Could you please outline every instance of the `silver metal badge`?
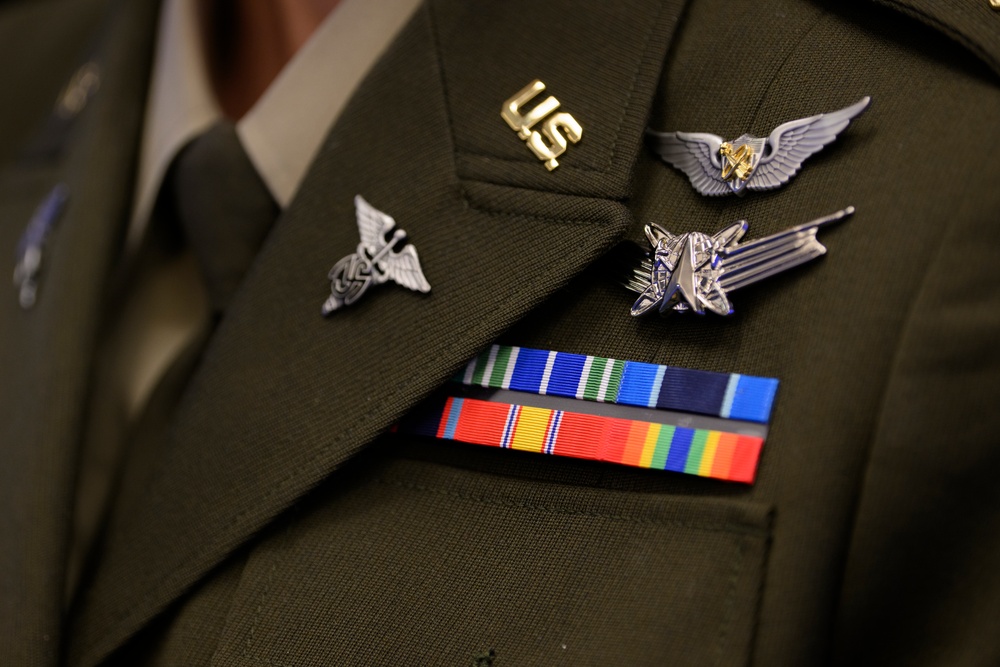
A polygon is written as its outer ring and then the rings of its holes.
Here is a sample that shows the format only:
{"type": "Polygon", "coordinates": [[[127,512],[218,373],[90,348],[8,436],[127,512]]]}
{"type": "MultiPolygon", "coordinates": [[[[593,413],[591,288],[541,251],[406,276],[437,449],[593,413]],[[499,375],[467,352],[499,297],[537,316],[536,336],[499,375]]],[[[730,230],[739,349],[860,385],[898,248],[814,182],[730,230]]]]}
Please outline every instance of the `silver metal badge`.
{"type": "Polygon", "coordinates": [[[788,182],[799,170],[805,160],[836,139],[849,123],[869,106],[871,99],[866,96],[853,105],[840,110],[784,123],[776,128],[766,139],[745,134],[731,141],[725,141],[722,137],[707,133],[670,132],[662,133],[646,130],[651,146],[664,160],[687,175],[693,187],[702,195],[717,196],[733,193],[742,196],[747,189],[758,191],[778,188],[788,182]]]}
{"type": "Polygon", "coordinates": [[[646,236],[654,248],[653,258],[642,260],[624,286],[640,294],[631,309],[632,316],[639,316],[657,308],[661,314],[671,310],[682,312],[690,310],[702,315],[707,310],[720,315],[728,315],[733,312],[728,293],[821,256],[827,249],[815,238],[819,228],[853,214],[855,207],[848,207],[833,214],[761,239],[739,244],[748,227],[747,221],[738,221],[713,235],[697,232],[674,235],[657,225],[651,224],[645,227],[646,236]]]}
{"type": "Polygon", "coordinates": [[[323,303],[322,312],[325,316],[358,300],[371,286],[391,281],[415,291],[427,293],[431,288],[423,274],[415,247],[409,242],[405,231],[397,226],[393,218],[370,205],[363,197],[357,195],[354,200],[361,241],[357,247],[356,252],[343,258],[334,265],[328,276],[331,281],[331,296],[323,303]]]}

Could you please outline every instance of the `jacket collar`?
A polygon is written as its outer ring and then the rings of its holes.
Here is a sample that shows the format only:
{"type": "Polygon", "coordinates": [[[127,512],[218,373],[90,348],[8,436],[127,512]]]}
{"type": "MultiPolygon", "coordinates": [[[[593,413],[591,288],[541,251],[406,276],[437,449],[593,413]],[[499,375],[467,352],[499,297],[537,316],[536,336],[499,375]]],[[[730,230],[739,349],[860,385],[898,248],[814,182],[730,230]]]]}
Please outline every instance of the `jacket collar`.
{"type": "Polygon", "coordinates": [[[1000,10],[991,7],[989,0],[874,0],[880,4],[888,6],[914,18],[947,35],[962,45],[986,63],[995,73],[1000,74],[1000,10]]]}
{"type": "Polygon", "coordinates": [[[74,661],[89,665],[100,661],[233,551],[391,425],[505,329],[607,250],[627,229],[631,220],[623,203],[661,67],[684,0],[635,0],[629,13],[609,4],[583,12],[566,0],[470,4],[462,0],[437,0],[422,8],[349,103],[294,200],[267,241],[209,347],[179,409],[169,442],[143,499],[120,510],[95,579],[79,609],[71,652],[74,661]],[[354,251],[359,240],[352,200],[357,193],[398,220],[418,249],[432,292],[425,296],[387,285],[371,292],[359,303],[324,320],[319,310],[329,290],[326,274],[337,259],[354,251]],[[556,171],[549,173],[499,116],[504,100],[538,77],[584,127],[584,140],[568,149],[556,171]]]}

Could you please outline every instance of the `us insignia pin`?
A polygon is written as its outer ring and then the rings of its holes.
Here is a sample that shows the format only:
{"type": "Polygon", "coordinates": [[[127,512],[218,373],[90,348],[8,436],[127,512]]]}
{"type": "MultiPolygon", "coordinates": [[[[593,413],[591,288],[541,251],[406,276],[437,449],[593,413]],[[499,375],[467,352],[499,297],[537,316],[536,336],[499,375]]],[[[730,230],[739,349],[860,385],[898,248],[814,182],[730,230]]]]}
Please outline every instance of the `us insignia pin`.
{"type": "Polygon", "coordinates": [[[663,160],[685,173],[696,190],[705,196],[718,196],[733,193],[742,196],[747,189],[756,191],[774,189],[786,184],[800,169],[804,161],[830,143],[859,115],[869,106],[871,99],[866,96],[853,105],[836,111],[791,121],[778,126],[766,139],[745,134],[731,141],[710,133],[669,132],[662,133],[647,130],[650,144],[663,160]]]}
{"type": "Polygon", "coordinates": [[[826,254],[826,248],[816,238],[819,228],[853,214],[854,208],[848,207],[833,214],[754,241],[739,243],[748,228],[746,221],[738,221],[713,235],[697,232],[674,235],[656,224],[645,226],[645,234],[654,249],[652,259],[644,259],[634,270],[624,286],[640,294],[631,309],[632,316],[640,316],[656,308],[661,314],[671,311],[692,311],[703,315],[706,310],[724,316],[733,312],[728,293],[826,254]]]}
{"type": "Polygon", "coordinates": [[[563,111],[556,113],[561,104],[555,97],[549,96],[529,111],[524,112],[524,106],[546,89],[545,83],[535,79],[503,104],[501,116],[526,144],[533,154],[544,163],[547,170],[551,172],[559,166],[558,158],[567,150],[569,143],[577,144],[582,138],[583,128],[572,115],[563,111]],[[541,122],[541,132],[532,129],[541,122]]]}
{"type": "Polygon", "coordinates": [[[397,226],[393,218],[372,206],[358,194],[354,199],[357,219],[361,240],[355,252],[339,260],[330,271],[328,276],[331,281],[331,296],[323,303],[322,312],[325,316],[360,299],[371,286],[391,281],[415,291],[427,293],[431,288],[423,274],[416,249],[409,241],[405,231],[397,226]]]}

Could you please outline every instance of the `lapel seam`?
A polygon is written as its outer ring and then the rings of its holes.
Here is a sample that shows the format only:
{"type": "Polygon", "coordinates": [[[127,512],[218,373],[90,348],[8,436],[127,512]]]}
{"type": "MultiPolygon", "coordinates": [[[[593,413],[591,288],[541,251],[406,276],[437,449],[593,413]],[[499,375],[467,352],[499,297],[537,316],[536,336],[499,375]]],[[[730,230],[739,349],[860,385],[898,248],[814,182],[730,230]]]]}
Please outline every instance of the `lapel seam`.
{"type": "Polygon", "coordinates": [[[775,69],[768,83],[762,88],[755,107],[748,120],[750,126],[747,131],[751,131],[758,122],[765,102],[773,89],[775,84],[790,61],[795,55],[805,41],[820,25],[830,15],[828,11],[819,8],[813,21],[802,33],[799,37],[789,48],[775,69]]]}
{"type": "Polygon", "coordinates": [[[443,106],[442,112],[447,122],[451,161],[452,173],[456,180],[460,179],[459,174],[455,135],[455,125],[452,113],[452,106],[442,56],[442,47],[433,6],[434,0],[426,0],[423,7],[426,14],[428,30],[433,41],[434,61],[437,68],[437,77],[440,87],[443,106]]]}
{"type": "MultiPolygon", "coordinates": [[[[662,19],[667,0],[660,0],[659,7],[654,21],[650,22],[645,35],[641,51],[642,55],[638,60],[626,95],[626,99],[616,127],[606,167],[602,170],[606,172],[611,170],[618,150],[621,137],[621,130],[635,96],[635,92],[640,73],[650,54],[652,36],[662,19]]],[[[665,56],[661,59],[660,68],[661,73],[664,65],[665,56]]],[[[655,84],[650,97],[655,96],[657,86],[655,84]]],[[[684,0],[678,0],[680,4],[684,5],[684,0]]]]}
{"type": "MultiPolygon", "coordinates": [[[[455,154],[459,156],[470,157],[480,157],[501,162],[516,164],[531,165],[539,165],[538,160],[520,159],[498,156],[487,152],[455,148],[455,154]]],[[[560,171],[568,172],[607,173],[608,169],[597,168],[586,165],[570,165],[560,164],[560,171]]]]}
{"type": "Polygon", "coordinates": [[[511,218],[525,220],[536,220],[553,223],[588,224],[599,224],[600,221],[590,219],[550,217],[488,208],[472,203],[468,196],[462,195],[469,209],[494,217],[511,218]]]}
{"type": "MultiPolygon", "coordinates": [[[[511,218],[525,220],[536,220],[550,223],[565,224],[569,223],[587,225],[601,224],[601,220],[594,218],[553,216],[537,213],[525,213],[498,207],[491,207],[477,202],[474,195],[470,193],[464,185],[460,185],[460,196],[466,208],[481,213],[494,217],[511,218]]],[[[487,188],[508,188],[512,190],[518,190],[556,197],[563,197],[569,199],[606,202],[613,205],[621,205],[621,201],[612,198],[598,197],[591,198],[554,192],[547,190],[537,190],[515,186],[504,186],[491,182],[467,180],[463,179],[464,182],[479,184],[487,188]]]]}
{"type": "Polygon", "coordinates": [[[917,20],[951,39],[979,58],[997,74],[1000,74],[1000,60],[987,49],[980,46],[977,41],[966,36],[962,31],[945,21],[929,13],[917,6],[897,0],[874,0],[879,4],[888,7],[917,20]]]}

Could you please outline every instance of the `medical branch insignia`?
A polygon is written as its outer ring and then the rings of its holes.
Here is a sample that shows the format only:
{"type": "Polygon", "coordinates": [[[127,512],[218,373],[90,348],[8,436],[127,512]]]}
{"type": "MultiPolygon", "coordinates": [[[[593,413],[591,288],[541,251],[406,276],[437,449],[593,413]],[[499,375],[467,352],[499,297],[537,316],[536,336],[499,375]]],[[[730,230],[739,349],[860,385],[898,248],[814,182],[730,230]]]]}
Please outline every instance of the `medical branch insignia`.
{"type": "Polygon", "coordinates": [[[431,288],[423,274],[416,249],[409,241],[405,231],[399,228],[392,217],[371,206],[363,197],[358,194],[355,198],[356,215],[361,239],[356,252],[343,258],[334,265],[328,276],[331,281],[331,296],[323,303],[322,312],[324,316],[357,301],[371,286],[391,281],[415,291],[427,293],[431,288]]]}
{"type": "Polygon", "coordinates": [[[505,102],[500,114],[510,127],[517,132],[519,137],[539,160],[543,161],[547,170],[552,171],[560,165],[556,158],[567,150],[569,142],[576,143],[581,140],[583,131],[581,126],[571,114],[564,112],[555,113],[561,103],[551,95],[524,114],[521,109],[547,87],[539,80],[535,80],[505,102]],[[541,122],[540,131],[531,129],[541,122]]]}
{"type": "Polygon", "coordinates": [[[805,160],[836,139],[849,123],[869,106],[871,98],[866,96],[853,105],[840,110],[784,123],[776,128],[766,139],[745,134],[731,141],[710,133],[667,132],[663,133],[646,130],[652,148],[668,163],[687,174],[692,185],[701,195],[718,196],[733,193],[742,196],[747,189],[758,191],[778,188],[788,182],[799,170],[805,160]]]}
{"type": "Polygon", "coordinates": [[[728,293],[823,255],[827,249],[815,238],[819,228],[853,214],[854,208],[849,207],[833,214],[754,241],[738,244],[748,228],[746,221],[738,221],[713,235],[697,232],[674,235],[657,225],[651,224],[645,227],[646,236],[654,248],[653,258],[641,261],[624,286],[640,294],[631,309],[632,316],[640,316],[656,308],[661,314],[671,311],[692,311],[703,315],[706,310],[724,316],[733,312],[728,293]]]}

